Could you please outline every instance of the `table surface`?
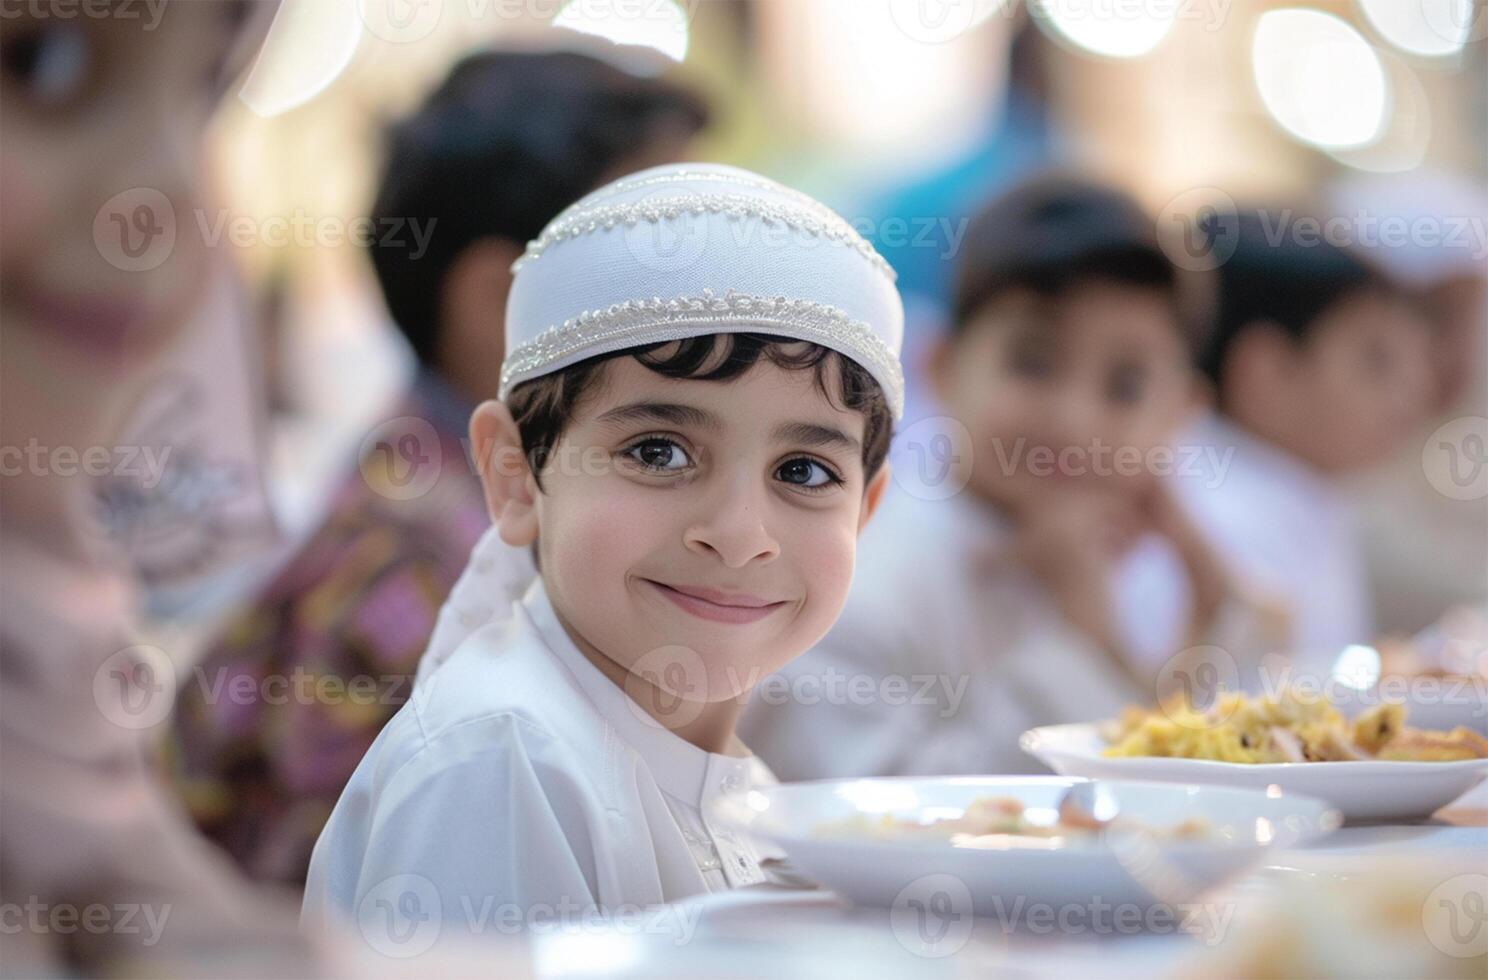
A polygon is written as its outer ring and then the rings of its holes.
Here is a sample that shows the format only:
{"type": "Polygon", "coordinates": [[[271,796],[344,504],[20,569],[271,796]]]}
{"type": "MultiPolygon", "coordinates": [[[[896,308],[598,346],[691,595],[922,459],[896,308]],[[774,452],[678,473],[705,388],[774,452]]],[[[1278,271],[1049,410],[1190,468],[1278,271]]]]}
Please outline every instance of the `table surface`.
{"type": "Polygon", "coordinates": [[[1289,877],[1327,875],[1345,879],[1385,862],[1416,866],[1435,858],[1451,870],[1488,872],[1488,783],[1484,783],[1430,820],[1416,823],[1346,826],[1310,846],[1278,853],[1263,867],[1201,899],[1204,906],[1237,910],[1211,938],[1171,929],[1165,934],[1032,934],[992,920],[975,919],[967,939],[944,956],[930,957],[897,937],[895,923],[887,909],[854,908],[830,892],[762,887],[710,894],[677,905],[677,921],[687,923],[686,931],[672,936],[604,933],[533,938],[530,951],[537,976],[627,975],[657,977],[850,977],[855,980],[883,977],[1008,976],[1153,977],[1179,975],[1230,940],[1233,923],[1260,908],[1289,877]]]}

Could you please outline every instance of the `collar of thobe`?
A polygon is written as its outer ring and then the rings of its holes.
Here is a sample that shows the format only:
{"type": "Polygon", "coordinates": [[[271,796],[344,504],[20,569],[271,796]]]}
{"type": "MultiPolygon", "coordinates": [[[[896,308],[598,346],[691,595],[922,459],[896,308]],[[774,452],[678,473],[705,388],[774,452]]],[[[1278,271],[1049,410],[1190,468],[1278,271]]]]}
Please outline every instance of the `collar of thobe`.
{"type": "Polygon", "coordinates": [[[544,643],[576,679],[577,683],[618,735],[645,759],[659,787],[671,797],[693,806],[702,806],[704,800],[720,792],[737,792],[750,786],[753,756],[737,757],[711,753],[692,744],[656,722],[650,715],[583,655],[560,622],[539,576],[531,583],[520,604],[544,643]]]}
{"type": "Polygon", "coordinates": [[[1318,508],[1332,508],[1337,506],[1342,498],[1337,485],[1322,473],[1290,453],[1257,437],[1222,415],[1212,412],[1204,414],[1179,445],[1190,443],[1213,448],[1223,452],[1231,449],[1249,468],[1264,474],[1268,483],[1285,486],[1292,492],[1304,495],[1318,508]]]}

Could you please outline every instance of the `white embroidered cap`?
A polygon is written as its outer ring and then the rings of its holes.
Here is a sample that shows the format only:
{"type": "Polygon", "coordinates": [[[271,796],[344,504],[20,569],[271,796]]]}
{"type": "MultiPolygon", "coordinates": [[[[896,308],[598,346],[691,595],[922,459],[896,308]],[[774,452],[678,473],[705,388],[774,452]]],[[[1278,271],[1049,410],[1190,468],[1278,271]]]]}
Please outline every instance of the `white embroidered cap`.
{"type": "Polygon", "coordinates": [[[785,336],[837,350],[865,368],[883,389],[895,418],[902,416],[904,383],[899,361],[903,332],[903,308],[889,264],[842,217],[808,196],[746,170],[718,164],[681,164],[653,168],[619,179],[585,196],[552,220],[515,263],[506,317],[507,354],[501,373],[500,398],[521,382],[555,372],[592,356],[641,345],[715,333],[752,332],[785,336]]]}

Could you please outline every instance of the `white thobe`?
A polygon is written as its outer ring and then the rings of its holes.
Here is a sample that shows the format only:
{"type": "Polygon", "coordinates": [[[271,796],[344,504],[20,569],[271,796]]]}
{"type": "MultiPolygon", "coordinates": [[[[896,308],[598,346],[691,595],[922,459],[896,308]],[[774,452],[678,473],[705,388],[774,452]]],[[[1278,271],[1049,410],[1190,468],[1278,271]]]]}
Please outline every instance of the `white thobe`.
{"type": "Polygon", "coordinates": [[[616,909],[670,902],[699,893],[773,880],[760,863],[780,855],[715,823],[710,810],[717,797],[775,781],[760,759],[708,753],[659,725],[582,655],[559,622],[539,577],[508,616],[478,629],[431,675],[383,730],[351,778],[313,852],[301,920],[313,927],[334,916],[366,915],[368,900],[385,900],[390,880],[434,902],[447,932],[481,931],[480,910],[552,908],[616,909]]]}
{"type": "Polygon", "coordinates": [[[1222,478],[1212,483],[1177,480],[1178,496],[1234,574],[1243,577],[1249,588],[1289,607],[1292,627],[1288,653],[1297,669],[1312,673],[1326,671],[1346,645],[1373,642],[1375,632],[1357,514],[1342,488],[1295,457],[1252,436],[1217,415],[1209,415],[1197,424],[1183,442],[1204,446],[1209,453],[1228,460],[1222,478]]]}

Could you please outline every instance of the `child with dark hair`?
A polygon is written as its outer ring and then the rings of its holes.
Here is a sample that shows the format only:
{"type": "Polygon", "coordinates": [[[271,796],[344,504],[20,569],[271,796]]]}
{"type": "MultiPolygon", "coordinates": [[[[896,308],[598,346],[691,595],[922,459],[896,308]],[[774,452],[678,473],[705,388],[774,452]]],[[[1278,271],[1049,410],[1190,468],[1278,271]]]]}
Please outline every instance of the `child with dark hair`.
{"type": "Polygon", "coordinates": [[[303,921],[364,914],[440,916],[445,937],[478,929],[469,908],[565,909],[585,917],[783,877],[772,850],[715,825],[711,806],[721,795],[774,779],[735,736],[735,723],[751,685],[821,639],[841,608],[853,569],[856,537],[881,498],[892,422],[902,410],[902,308],[889,266],[844,220],[814,200],[745,170],[700,164],[647,169],[594,191],[547,224],[518,260],[505,323],[508,345],[497,396],[476,408],[469,429],[497,539],[482,539],[442,622],[454,653],[422,680],[360,764],[315,848],[306,892],[303,921]],[[490,610],[492,553],[500,548],[534,548],[540,573],[519,601],[490,610]],[[429,899],[413,909],[395,900],[411,888],[429,899]]]}
{"type": "Polygon", "coordinates": [[[1161,662],[1203,639],[1238,634],[1256,625],[1235,598],[1228,574],[1174,500],[1171,484],[1182,477],[1171,442],[1202,400],[1175,270],[1156,240],[1154,222],[1125,196],[1097,184],[1052,175],[1020,185],[981,211],[968,231],[955,286],[955,323],[934,357],[930,372],[945,411],[949,469],[938,483],[903,478],[864,540],[862,562],[842,618],[821,646],[785,669],[781,686],[762,685],[744,730],[762,756],[786,778],[1038,769],[1016,744],[1021,731],[1035,725],[1111,716],[1130,701],[1150,702],[1161,662]],[[843,687],[864,677],[878,678],[874,696],[858,697],[843,687]]]}
{"type": "Polygon", "coordinates": [[[635,76],[606,61],[582,53],[486,51],[464,57],[416,112],[389,128],[383,177],[370,215],[374,223],[416,217],[430,226],[427,250],[372,245],[370,257],[390,313],[420,361],[472,406],[488,396],[494,371],[503,359],[505,299],[511,284],[511,267],[524,248],[559,211],[610,179],[650,166],[685,159],[687,145],[708,121],[707,107],[694,93],[660,78],[635,76]]]}
{"type": "Polygon", "coordinates": [[[1323,670],[1349,644],[1371,642],[1374,629],[1355,517],[1339,482],[1390,458],[1425,419],[1434,395],[1429,323],[1407,297],[1357,255],[1322,239],[1305,237],[1278,212],[1249,211],[1237,216],[1233,253],[1218,271],[1216,324],[1201,363],[1214,388],[1217,413],[1200,425],[1193,438],[1233,457],[1226,479],[1210,491],[1186,488],[1185,504],[1239,572],[1287,603],[1292,622],[1287,648],[1299,668],[1323,670]]]}
{"type": "MultiPolygon", "coordinates": [[[[369,455],[335,491],[322,522],[228,630],[201,667],[206,677],[326,675],[376,684],[377,692],[348,704],[299,697],[241,705],[192,684],[179,699],[175,745],[183,791],[203,829],[256,878],[303,884],[314,842],[357,763],[421,676],[449,655],[454,645],[429,640],[463,626],[437,617],[452,588],[462,604],[473,585],[458,580],[473,545],[484,533],[496,541],[464,443],[470,412],[496,386],[504,351],[503,320],[513,263],[546,222],[603,181],[654,161],[676,159],[707,118],[698,98],[662,79],[635,77],[604,61],[580,53],[487,51],[464,58],[416,110],[390,128],[385,168],[370,218],[381,228],[414,221],[429,232],[423,248],[375,240],[368,250],[388,307],[420,363],[407,397],[388,409],[369,455]]],[[[536,572],[526,549],[492,547],[482,590],[489,607],[501,607],[524,591],[536,572]]]]}

